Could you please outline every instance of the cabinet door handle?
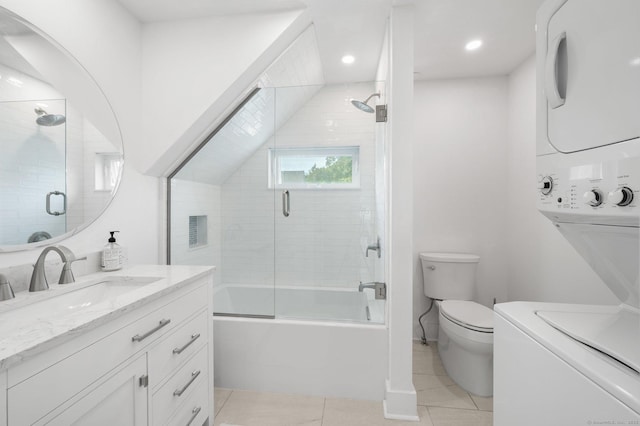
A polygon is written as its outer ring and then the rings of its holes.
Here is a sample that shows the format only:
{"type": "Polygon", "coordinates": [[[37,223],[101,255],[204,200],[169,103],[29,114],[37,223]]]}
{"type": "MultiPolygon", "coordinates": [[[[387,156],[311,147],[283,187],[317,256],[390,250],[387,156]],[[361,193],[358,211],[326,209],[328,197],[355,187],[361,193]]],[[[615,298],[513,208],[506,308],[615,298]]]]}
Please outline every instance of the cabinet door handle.
{"type": "Polygon", "coordinates": [[[193,371],[190,380],[181,388],[174,391],[173,395],[176,396],[181,396],[200,374],[201,370],[196,370],[198,371],[193,371]]]}
{"type": "Polygon", "coordinates": [[[173,354],[179,354],[181,353],[192,344],[200,337],[200,334],[198,333],[192,335],[190,340],[185,345],[180,348],[174,348],[173,350],[173,354]]]}
{"type": "Polygon", "coordinates": [[[200,412],[201,411],[201,407],[197,407],[192,410],[192,415],[188,422],[187,422],[185,426],[190,426],[192,423],[196,418],[200,412]]]}
{"type": "Polygon", "coordinates": [[[139,342],[145,339],[168,324],[172,321],[169,319],[164,319],[159,322],[159,325],[155,327],[147,332],[141,335],[138,334],[132,337],[132,341],[137,342],[139,342]]]}

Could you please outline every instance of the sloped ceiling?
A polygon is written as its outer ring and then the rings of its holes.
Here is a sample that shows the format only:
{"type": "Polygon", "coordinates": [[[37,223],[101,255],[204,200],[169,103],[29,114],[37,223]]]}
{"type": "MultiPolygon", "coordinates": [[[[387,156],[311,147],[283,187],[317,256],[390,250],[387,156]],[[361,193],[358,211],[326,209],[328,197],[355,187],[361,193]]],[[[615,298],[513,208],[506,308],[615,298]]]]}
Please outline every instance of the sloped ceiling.
{"type": "Polygon", "coordinates": [[[324,79],[313,26],[310,26],[265,72],[258,81],[263,88],[253,95],[224,126],[180,171],[174,178],[216,185],[220,185],[261,146],[274,135],[276,129],[283,124],[323,86],[324,79]]]}

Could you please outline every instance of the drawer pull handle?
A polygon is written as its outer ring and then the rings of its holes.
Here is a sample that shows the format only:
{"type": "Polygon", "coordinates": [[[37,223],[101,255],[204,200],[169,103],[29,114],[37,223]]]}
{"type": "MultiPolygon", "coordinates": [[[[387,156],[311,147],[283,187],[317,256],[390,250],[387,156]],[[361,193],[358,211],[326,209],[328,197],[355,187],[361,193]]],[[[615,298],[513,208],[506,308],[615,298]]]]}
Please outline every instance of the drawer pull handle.
{"type": "Polygon", "coordinates": [[[200,412],[201,411],[201,407],[197,407],[192,410],[192,415],[188,422],[187,421],[186,426],[190,426],[192,423],[196,418],[200,412]]]}
{"type": "Polygon", "coordinates": [[[180,348],[174,348],[173,350],[173,354],[180,354],[192,344],[200,337],[200,334],[198,333],[192,335],[190,341],[180,348]]]}
{"type": "Polygon", "coordinates": [[[159,322],[159,325],[145,333],[141,335],[138,334],[132,337],[132,341],[137,342],[139,342],[143,340],[162,328],[171,322],[171,320],[169,319],[164,319],[159,322]]]}
{"type": "Polygon", "coordinates": [[[175,390],[173,394],[175,396],[181,396],[187,389],[196,379],[200,374],[201,370],[193,371],[190,380],[180,389],[175,390]]]}

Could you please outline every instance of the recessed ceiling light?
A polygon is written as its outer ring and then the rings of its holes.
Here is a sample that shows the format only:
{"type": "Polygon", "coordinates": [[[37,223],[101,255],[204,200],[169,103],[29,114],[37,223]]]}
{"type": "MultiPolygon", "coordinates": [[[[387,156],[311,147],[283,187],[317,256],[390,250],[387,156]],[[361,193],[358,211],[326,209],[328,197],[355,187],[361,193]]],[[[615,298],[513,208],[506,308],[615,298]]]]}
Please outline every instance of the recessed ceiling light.
{"type": "Polygon", "coordinates": [[[342,63],[346,64],[350,64],[354,63],[355,59],[354,56],[350,55],[344,55],[341,60],[342,60],[342,63]]]}
{"type": "Polygon", "coordinates": [[[469,42],[465,45],[465,49],[469,51],[475,50],[481,47],[483,43],[482,40],[477,39],[469,42]]]}

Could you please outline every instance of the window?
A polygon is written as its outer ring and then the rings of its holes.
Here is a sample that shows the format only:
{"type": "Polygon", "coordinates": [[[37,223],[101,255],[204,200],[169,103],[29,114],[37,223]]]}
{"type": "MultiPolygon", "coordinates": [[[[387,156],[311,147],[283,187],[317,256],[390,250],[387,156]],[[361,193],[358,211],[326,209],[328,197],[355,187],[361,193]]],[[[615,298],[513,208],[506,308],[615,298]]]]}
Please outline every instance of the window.
{"type": "Polygon", "coordinates": [[[359,157],[359,147],[324,147],[322,148],[273,148],[269,150],[269,161],[270,165],[269,188],[329,189],[358,188],[360,184],[358,163],[359,157]]]}

